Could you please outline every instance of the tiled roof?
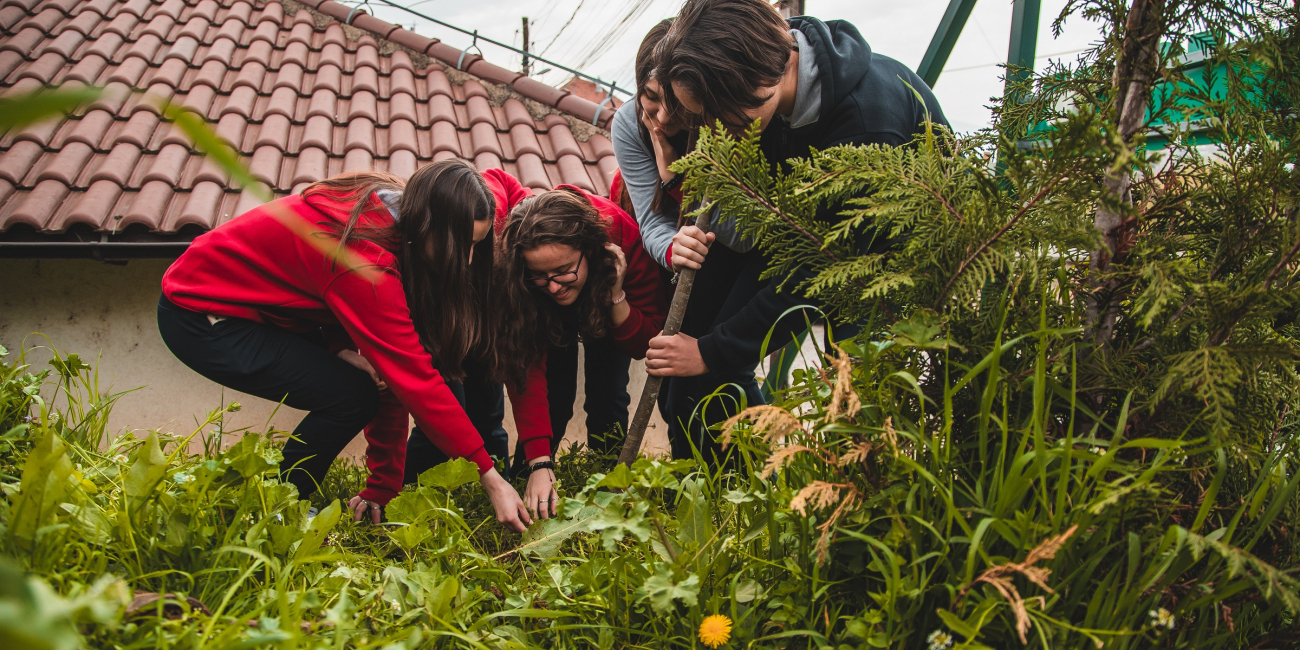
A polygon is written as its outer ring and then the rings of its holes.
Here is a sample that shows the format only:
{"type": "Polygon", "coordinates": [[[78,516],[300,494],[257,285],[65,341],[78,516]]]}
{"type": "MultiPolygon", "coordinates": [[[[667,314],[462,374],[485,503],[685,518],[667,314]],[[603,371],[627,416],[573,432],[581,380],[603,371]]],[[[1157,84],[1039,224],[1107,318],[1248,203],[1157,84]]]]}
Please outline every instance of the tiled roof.
{"type": "Polygon", "coordinates": [[[41,233],[149,231],[155,233],[198,232],[215,226],[257,204],[252,193],[233,189],[221,169],[196,152],[180,130],[160,119],[158,107],[138,91],[165,98],[205,117],[219,137],[236,148],[254,176],[282,196],[326,176],[361,169],[386,170],[405,177],[424,164],[455,155],[471,160],[481,169],[502,167],[535,189],[567,182],[604,195],[616,165],[610,141],[603,130],[614,111],[414,33],[329,0],[0,0],[0,93],[9,96],[45,87],[78,84],[104,86],[111,92],[67,119],[48,121],[0,136],[0,233],[14,229],[41,233]]]}

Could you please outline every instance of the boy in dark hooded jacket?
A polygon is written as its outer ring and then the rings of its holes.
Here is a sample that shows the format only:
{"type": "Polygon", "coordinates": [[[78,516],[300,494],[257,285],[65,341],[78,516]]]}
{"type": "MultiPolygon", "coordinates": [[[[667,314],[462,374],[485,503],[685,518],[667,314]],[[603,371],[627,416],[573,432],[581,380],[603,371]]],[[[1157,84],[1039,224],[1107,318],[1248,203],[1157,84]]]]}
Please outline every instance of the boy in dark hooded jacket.
{"type": "MultiPolygon", "coordinates": [[[[924,129],[925,120],[948,126],[931,89],[915,73],[893,59],[873,52],[853,24],[801,16],[783,20],[766,0],[689,0],[655,51],[655,75],[670,103],[711,123],[718,119],[738,134],[758,119],[763,129],[760,145],[770,165],[809,155],[810,147],[820,150],[842,144],[904,146],[924,129]]],[[[687,225],[674,237],[672,250],[691,268],[702,269],[696,285],[712,286],[708,276],[725,277],[724,287],[692,296],[682,334],[653,339],[646,359],[649,374],[668,377],[660,402],[677,457],[689,452],[682,423],[691,423],[689,439],[708,456],[718,449],[700,422],[719,422],[734,409],[740,390],[751,404],[760,398],[751,371],[771,330],[771,347],[777,349],[806,327],[804,315],[790,309],[811,302],[788,289],[778,292],[779,280],[759,281],[767,261],[758,253],[720,258],[713,264],[703,264],[713,237],[687,225]],[[703,409],[696,408],[704,398],[730,382],[731,399],[707,400],[703,409]]],[[[839,220],[837,206],[822,210],[820,218],[839,220]]],[[[874,246],[867,233],[859,244],[863,250],[874,246]]]]}

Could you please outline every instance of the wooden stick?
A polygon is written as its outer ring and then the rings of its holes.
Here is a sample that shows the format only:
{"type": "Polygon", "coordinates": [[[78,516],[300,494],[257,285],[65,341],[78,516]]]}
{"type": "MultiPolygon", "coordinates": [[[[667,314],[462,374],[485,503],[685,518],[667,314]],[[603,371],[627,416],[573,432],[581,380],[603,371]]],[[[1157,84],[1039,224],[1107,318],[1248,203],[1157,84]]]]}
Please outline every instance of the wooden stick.
{"type": "MultiPolygon", "coordinates": [[[[633,419],[629,428],[618,463],[630,466],[639,454],[644,435],[657,402],[663,378],[658,376],[648,376],[633,419]]],[[[671,336],[679,333],[692,289],[696,273],[695,269],[683,268],[678,275],[676,287],[662,334],[664,336],[671,336]]],[[[707,233],[710,227],[710,211],[704,211],[696,220],[695,225],[707,233]]]]}

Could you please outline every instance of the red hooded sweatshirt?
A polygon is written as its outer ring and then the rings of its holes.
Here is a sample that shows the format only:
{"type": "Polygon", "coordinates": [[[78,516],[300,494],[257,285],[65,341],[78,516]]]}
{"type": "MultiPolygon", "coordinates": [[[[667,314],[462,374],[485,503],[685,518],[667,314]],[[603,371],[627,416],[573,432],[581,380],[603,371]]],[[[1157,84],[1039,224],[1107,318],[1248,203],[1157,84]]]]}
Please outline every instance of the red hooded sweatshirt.
{"type": "MultiPolygon", "coordinates": [[[[482,440],[421,345],[408,308],[398,262],[393,252],[373,243],[353,240],[342,262],[333,259],[336,240],[312,235],[321,231],[317,223],[326,219],[345,224],[353,203],[321,195],[291,196],[260,206],[199,237],[167,271],[162,282],[163,294],[178,306],[195,312],[247,319],[300,332],[326,325],[340,325],[347,338],[330,342],[332,349],[353,348],[370,361],[389,388],[381,393],[381,410],[365,432],[368,444],[367,461],[370,472],[362,498],[385,504],[400,491],[405,461],[408,412],[433,443],[451,458],[467,458],[477,464],[481,474],[493,467],[482,440]]],[[[514,414],[528,460],[550,454],[550,427],[544,366],[531,370],[524,391],[509,391],[514,414]]],[[[376,198],[373,208],[362,215],[362,222],[376,227],[393,223],[393,216],[376,198]]]]}
{"type": "MultiPolygon", "coordinates": [[[[638,227],[634,219],[612,201],[568,185],[557,186],[578,192],[592,204],[606,223],[611,240],[623,250],[627,265],[623,283],[631,313],[623,323],[609,332],[619,349],[633,358],[643,359],[648,348],[649,340],[661,332],[668,312],[670,295],[658,266],[643,248],[638,227]]],[[[501,169],[490,169],[483,173],[489,187],[495,195],[497,207],[497,232],[503,228],[510,211],[531,194],[516,179],[501,169]]]]}

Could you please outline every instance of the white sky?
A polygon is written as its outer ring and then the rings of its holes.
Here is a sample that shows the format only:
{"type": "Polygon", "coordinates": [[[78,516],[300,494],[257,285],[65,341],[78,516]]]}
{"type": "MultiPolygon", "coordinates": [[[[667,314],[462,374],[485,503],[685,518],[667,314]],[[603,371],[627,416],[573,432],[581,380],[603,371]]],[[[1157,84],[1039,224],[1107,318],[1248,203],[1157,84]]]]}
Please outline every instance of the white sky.
{"type": "MultiPolygon", "coordinates": [[[[518,47],[522,17],[528,15],[535,50],[547,49],[546,58],[633,89],[633,58],[642,37],[657,21],[674,15],[684,0],[392,0],[418,12],[518,47]]],[[[934,90],[950,122],[957,131],[969,131],[989,125],[989,98],[1002,92],[1001,68],[1008,51],[1012,9],[1011,0],[983,0],[976,5],[934,90]]],[[[919,65],[949,0],[805,0],[806,13],[824,20],[843,19],[855,24],[875,52],[894,58],[914,69],[919,65]]],[[[1065,23],[1060,39],[1052,37],[1051,26],[1066,0],[1043,0],[1037,49],[1039,70],[1048,64],[1048,57],[1070,61],[1099,36],[1096,25],[1074,16],[1065,23]]],[[[376,16],[463,49],[473,39],[377,1],[369,5],[376,16]]],[[[485,59],[507,68],[519,69],[519,55],[485,43],[482,47],[485,59]]],[[[568,74],[553,72],[538,77],[548,84],[563,84],[568,74]]],[[[534,63],[534,72],[548,67],[544,64],[534,63]]]]}

